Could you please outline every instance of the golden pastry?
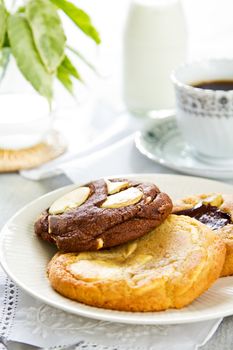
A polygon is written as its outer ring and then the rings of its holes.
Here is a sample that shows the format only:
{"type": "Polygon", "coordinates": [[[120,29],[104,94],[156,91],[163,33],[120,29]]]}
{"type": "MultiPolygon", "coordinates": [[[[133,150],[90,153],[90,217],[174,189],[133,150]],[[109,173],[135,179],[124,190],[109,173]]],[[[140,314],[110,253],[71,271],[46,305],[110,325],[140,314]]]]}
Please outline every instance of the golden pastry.
{"type": "Polygon", "coordinates": [[[196,220],[186,216],[170,215],[160,226],[144,236],[115,248],[94,252],[56,254],[49,264],[48,269],[48,276],[52,286],[59,293],[67,297],[89,305],[109,309],[129,311],[154,311],[165,310],[169,308],[181,308],[190,303],[211,286],[219,276],[225,259],[225,246],[221,239],[209,228],[196,220]]]}

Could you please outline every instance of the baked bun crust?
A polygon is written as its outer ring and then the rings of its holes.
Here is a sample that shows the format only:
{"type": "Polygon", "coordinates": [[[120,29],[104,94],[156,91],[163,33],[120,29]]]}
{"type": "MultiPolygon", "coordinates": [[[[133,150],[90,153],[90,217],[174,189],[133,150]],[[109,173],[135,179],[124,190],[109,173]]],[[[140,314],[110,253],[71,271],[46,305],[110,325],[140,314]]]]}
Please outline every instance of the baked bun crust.
{"type": "Polygon", "coordinates": [[[161,193],[157,187],[151,183],[143,183],[135,182],[125,179],[116,179],[106,180],[102,179],[91,183],[79,188],[52,204],[50,208],[43,212],[35,224],[35,231],[38,236],[47,241],[54,243],[63,252],[93,251],[105,248],[116,246],[142,236],[161,224],[172,211],[172,203],[167,194],[161,193]]]}
{"type": "MultiPolygon", "coordinates": [[[[191,196],[186,198],[175,201],[173,209],[174,213],[192,208],[201,202],[207,200],[215,206],[222,212],[228,214],[232,222],[233,222],[233,195],[229,195],[213,193],[209,193],[207,194],[203,194],[191,196]]],[[[228,276],[233,275],[233,224],[229,223],[224,226],[216,230],[216,231],[222,239],[226,245],[226,256],[222,271],[220,276],[228,276]]]]}
{"type": "Polygon", "coordinates": [[[165,310],[169,308],[181,308],[190,303],[202,293],[208,289],[219,276],[225,259],[225,246],[221,239],[210,229],[196,220],[185,216],[170,215],[159,227],[146,235],[132,242],[107,250],[96,252],[56,254],[49,264],[48,269],[48,276],[52,286],[56,291],[68,298],[90,305],[102,308],[129,311],[154,311],[165,310]]]}

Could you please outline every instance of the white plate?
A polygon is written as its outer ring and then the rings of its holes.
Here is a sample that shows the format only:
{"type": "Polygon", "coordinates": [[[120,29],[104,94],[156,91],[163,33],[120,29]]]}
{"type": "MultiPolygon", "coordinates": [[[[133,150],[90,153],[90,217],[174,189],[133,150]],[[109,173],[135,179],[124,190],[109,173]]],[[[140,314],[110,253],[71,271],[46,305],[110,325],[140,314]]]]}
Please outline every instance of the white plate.
{"type": "Polygon", "coordinates": [[[180,172],[192,175],[218,179],[233,179],[233,160],[227,161],[222,160],[217,163],[209,163],[201,159],[198,159],[186,144],[178,127],[175,116],[172,116],[164,118],[158,118],[147,124],[144,130],[136,133],[135,142],[136,146],[141,153],[150,159],[167,167],[180,172]]]}
{"type": "MultiPolygon", "coordinates": [[[[52,289],[46,276],[46,268],[47,264],[53,255],[55,251],[53,247],[45,242],[40,241],[35,235],[33,231],[33,224],[39,213],[60,196],[78,185],[71,185],[52,192],[34,201],[15,214],[9,222],[5,225],[0,234],[0,258],[2,266],[8,275],[24,290],[35,297],[52,306],[72,313],[96,319],[125,323],[140,324],[172,324],[194,322],[217,318],[233,314],[233,277],[223,278],[219,279],[212,287],[212,288],[201,296],[189,306],[179,310],[168,310],[164,312],[135,313],[129,312],[122,312],[100,309],[84,305],[80,303],[72,301],[58,294],[52,289]]],[[[154,174],[146,175],[124,175],[124,177],[132,177],[142,181],[148,181],[153,182],[158,185],[160,189],[170,194],[172,198],[182,197],[190,194],[215,191],[233,194],[233,186],[222,183],[199,178],[175,175],[161,175],[154,174]]]]}

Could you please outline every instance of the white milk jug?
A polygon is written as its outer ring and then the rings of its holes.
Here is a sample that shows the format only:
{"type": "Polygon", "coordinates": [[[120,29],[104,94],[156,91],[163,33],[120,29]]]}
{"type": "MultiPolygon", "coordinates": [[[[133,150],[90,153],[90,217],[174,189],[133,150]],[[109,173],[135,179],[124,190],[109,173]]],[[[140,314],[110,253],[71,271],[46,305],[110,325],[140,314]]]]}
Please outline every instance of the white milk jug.
{"type": "Polygon", "coordinates": [[[171,71],[182,62],[186,60],[187,46],[187,33],[184,15],[180,0],[133,0],[130,7],[126,23],[124,35],[123,54],[123,99],[128,109],[134,112],[142,114],[146,114],[152,111],[174,108],[175,102],[173,87],[170,79],[171,71]]]}

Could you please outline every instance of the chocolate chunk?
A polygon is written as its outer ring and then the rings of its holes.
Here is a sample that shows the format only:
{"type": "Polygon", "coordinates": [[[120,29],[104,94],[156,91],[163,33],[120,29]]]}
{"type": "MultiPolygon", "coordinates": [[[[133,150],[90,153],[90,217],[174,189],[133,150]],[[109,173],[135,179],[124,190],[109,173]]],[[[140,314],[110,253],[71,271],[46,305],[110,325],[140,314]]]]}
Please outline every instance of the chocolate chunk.
{"type": "Polygon", "coordinates": [[[227,213],[222,211],[217,207],[216,206],[206,205],[200,202],[195,206],[192,208],[176,212],[173,214],[180,215],[185,215],[196,219],[209,227],[214,230],[216,230],[228,224],[232,224],[231,216],[227,213]]]}

